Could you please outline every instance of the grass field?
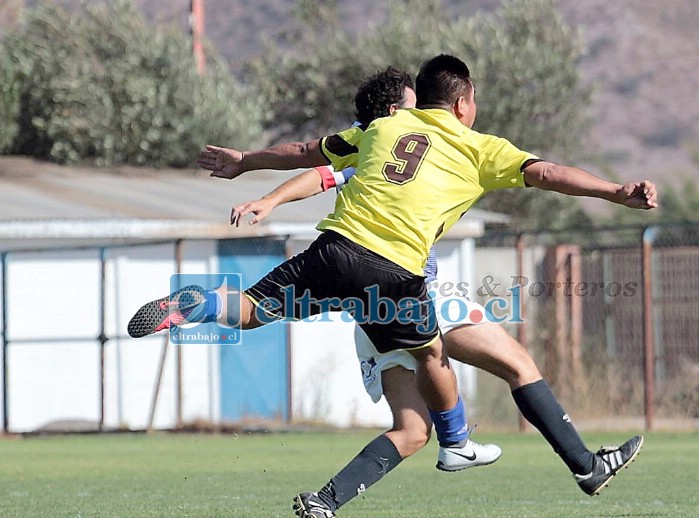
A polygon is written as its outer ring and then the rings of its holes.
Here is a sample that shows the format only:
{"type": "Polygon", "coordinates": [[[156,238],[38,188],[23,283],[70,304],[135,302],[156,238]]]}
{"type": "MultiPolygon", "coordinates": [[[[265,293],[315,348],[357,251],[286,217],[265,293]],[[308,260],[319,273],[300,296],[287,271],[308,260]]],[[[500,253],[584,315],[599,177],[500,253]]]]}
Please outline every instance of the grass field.
{"type": "MultiPolygon", "coordinates": [[[[317,489],[374,435],[373,431],[352,433],[285,433],[261,435],[97,435],[14,439],[0,439],[0,518],[65,517],[292,517],[291,498],[299,491],[317,489]]],[[[339,517],[539,517],[699,517],[699,434],[648,434],[643,452],[629,470],[622,471],[600,497],[590,498],[583,494],[547,444],[536,434],[482,434],[478,438],[496,442],[502,446],[505,454],[495,465],[454,473],[443,473],[435,470],[436,444],[430,445],[339,511],[339,517]]],[[[590,447],[619,442],[629,434],[584,434],[590,447]]]]}

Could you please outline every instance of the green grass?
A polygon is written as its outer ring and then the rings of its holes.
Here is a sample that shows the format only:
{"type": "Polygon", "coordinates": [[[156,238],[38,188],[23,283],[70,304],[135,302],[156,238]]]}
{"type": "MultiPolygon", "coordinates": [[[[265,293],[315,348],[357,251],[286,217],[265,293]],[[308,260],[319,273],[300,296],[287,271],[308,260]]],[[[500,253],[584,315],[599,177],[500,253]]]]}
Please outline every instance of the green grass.
{"type": "MultiPolygon", "coordinates": [[[[325,434],[305,433],[233,436],[203,435],[115,435],[12,439],[0,439],[0,518],[67,517],[292,517],[291,499],[298,491],[318,489],[375,434],[372,432],[325,434]]],[[[435,470],[436,444],[431,444],[361,496],[340,509],[339,518],[451,517],[666,517],[699,516],[699,434],[648,434],[643,452],[629,470],[622,471],[600,497],[588,498],[578,489],[567,470],[538,434],[480,434],[478,439],[499,442],[505,454],[495,465],[454,473],[443,473],[435,470]]],[[[622,441],[626,434],[584,434],[590,447],[622,441]]]]}

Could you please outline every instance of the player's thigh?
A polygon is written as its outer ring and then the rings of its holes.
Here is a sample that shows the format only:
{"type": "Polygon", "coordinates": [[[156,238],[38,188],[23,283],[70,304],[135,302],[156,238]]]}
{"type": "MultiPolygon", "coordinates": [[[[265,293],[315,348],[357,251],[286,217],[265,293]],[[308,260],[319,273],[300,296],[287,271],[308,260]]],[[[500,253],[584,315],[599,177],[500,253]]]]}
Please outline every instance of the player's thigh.
{"type": "Polygon", "coordinates": [[[437,322],[442,334],[445,334],[456,328],[469,324],[479,324],[486,321],[486,311],[484,307],[477,302],[458,292],[443,294],[439,291],[433,300],[437,322]]]}
{"type": "Polygon", "coordinates": [[[353,277],[350,296],[357,298],[362,309],[351,314],[379,351],[383,353],[401,349],[409,350],[418,349],[430,344],[438,336],[438,328],[433,304],[425,285],[424,278],[407,271],[383,258],[371,257],[372,261],[356,266],[356,273],[353,277]]]}
{"type": "Polygon", "coordinates": [[[451,358],[487,371],[496,376],[515,386],[536,381],[542,377],[531,356],[522,345],[509,335],[501,325],[494,323],[487,322],[476,325],[466,325],[454,328],[444,335],[445,346],[448,353],[451,358]]]}
{"type": "Polygon", "coordinates": [[[393,351],[386,353],[380,353],[368,337],[359,326],[355,326],[354,336],[354,340],[357,358],[359,362],[362,375],[362,379],[365,389],[375,403],[379,402],[383,395],[383,373],[395,367],[401,367],[407,371],[414,372],[417,367],[417,361],[407,352],[400,350],[393,351]]]}
{"type": "MultiPolygon", "coordinates": [[[[322,235],[302,252],[280,264],[253,285],[243,292],[252,305],[250,323],[250,328],[282,318],[301,319],[317,314],[325,309],[319,302],[324,298],[329,286],[333,286],[338,276],[336,269],[327,264],[322,264],[325,256],[332,255],[327,253],[327,236],[322,235]]],[[[326,311],[334,308],[327,307],[326,311]]]]}

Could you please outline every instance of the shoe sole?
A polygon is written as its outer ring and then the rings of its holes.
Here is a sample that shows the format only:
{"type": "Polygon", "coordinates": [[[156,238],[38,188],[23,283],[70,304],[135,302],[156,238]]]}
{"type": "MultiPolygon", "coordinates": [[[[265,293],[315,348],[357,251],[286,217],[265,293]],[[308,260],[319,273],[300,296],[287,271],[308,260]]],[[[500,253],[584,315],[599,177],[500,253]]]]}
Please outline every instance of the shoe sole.
{"type": "Polygon", "coordinates": [[[438,462],[435,467],[439,470],[445,472],[449,472],[449,473],[462,471],[468,469],[484,466],[490,465],[496,462],[501,456],[501,455],[489,462],[476,464],[469,466],[465,466],[461,468],[453,469],[449,469],[445,468],[441,462],[438,462]]]}
{"type": "Polygon", "coordinates": [[[628,469],[628,466],[635,461],[636,457],[639,455],[642,448],[644,444],[644,438],[642,435],[639,445],[634,452],[630,458],[611,476],[602,484],[591,493],[590,492],[590,496],[597,496],[601,491],[607,487],[612,479],[623,469],[628,469]]]}
{"type": "Polygon", "coordinates": [[[205,300],[203,290],[197,286],[188,286],[174,292],[169,296],[154,300],[143,305],[134,315],[131,319],[127,327],[128,334],[134,338],[141,338],[163,329],[159,329],[167,319],[172,311],[168,307],[163,307],[166,302],[174,301],[185,294],[189,295],[192,299],[191,301],[178,307],[177,310],[181,312],[196,307],[205,300]]]}
{"type": "Polygon", "coordinates": [[[302,501],[299,494],[293,498],[294,505],[293,503],[292,508],[292,509],[297,517],[302,517],[303,515],[304,514],[301,514],[306,512],[306,508],[302,501]]]}
{"type": "Polygon", "coordinates": [[[304,504],[301,498],[300,494],[293,498],[294,506],[293,504],[292,509],[297,517],[312,516],[305,513],[309,513],[309,511],[304,504]]]}

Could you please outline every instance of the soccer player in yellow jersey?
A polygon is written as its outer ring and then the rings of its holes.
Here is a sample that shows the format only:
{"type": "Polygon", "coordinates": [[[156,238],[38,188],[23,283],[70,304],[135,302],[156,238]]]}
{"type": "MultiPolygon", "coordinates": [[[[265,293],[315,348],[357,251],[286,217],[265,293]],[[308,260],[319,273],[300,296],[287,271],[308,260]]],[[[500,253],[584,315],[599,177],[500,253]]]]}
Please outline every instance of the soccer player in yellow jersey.
{"type": "MultiPolygon", "coordinates": [[[[476,111],[473,88],[466,65],[451,56],[439,56],[424,64],[417,79],[418,110],[400,111],[393,118],[376,121],[363,135],[357,130],[308,143],[277,146],[258,153],[243,153],[211,147],[200,157],[200,166],[213,171],[213,176],[232,178],[247,170],[259,168],[291,168],[316,165],[319,156],[325,156],[337,166],[357,164],[357,171],[338,200],[335,212],[321,222],[322,236],[305,252],[281,265],[248,291],[237,307],[243,329],[262,324],[254,305],[267,301],[263,309],[283,310],[285,316],[304,316],[329,307],[321,304],[302,310],[302,304],[283,305],[279,287],[288,285],[310,293],[314,301],[331,299],[357,316],[361,326],[381,352],[397,348],[409,350],[418,360],[417,379],[421,394],[430,408],[441,449],[457,448],[468,435],[462,428],[464,420],[452,373],[445,357],[436,330],[427,325],[433,316],[425,295],[421,270],[432,242],[482,195],[491,189],[529,185],[568,194],[601,197],[630,207],[648,209],[656,206],[655,185],[646,181],[620,185],[607,182],[578,169],[547,163],[519,150],[505,140],[471,131],[476,111]],[[418,317],[408,322],[400,318],[385,322],[385,312],[367,319],[353,307],[341,305],[348,297],[370,305],[378,295],[396,303],[399,311],[403,300],[417,301],[418,317]],[[364,289],[370,283],[376,291],[364,289]]],[[[600,452],[592,461],[592,470],[577,481],[586,492],[595,493],[621,468],[633,460],[643,441],[639,436],[606,456],[600,452]]],[[[209,309],[216,319],[232,310],[219,302],[209,309]]]]}
{"type": "MultiPolygon", "coordinates": [[[[588,478],[595,465],[602,467],[611,452],[601,451],[595,454],[588,449],[544,380],[528,352],[495,322],[453,322],[440,319],[439,323],[450,357],[485,370],[508,382],[515,402],[522,413],[544,436],[573,473],[581,488],[590,495],[602,487],[600,477],[588,478]]],[[[359,329],[355,334],[357,353],[361,362],[365,388],[376,402],[384,394],[394,416],[393,428],[369,444],[346,466],[316,493],[302,493],[296,497],[297,515],[303,518],[334,516],[335,510],[357,495],[357,487],[368,487],[393,467],[390,459],[404,459],[426,444],[431,423],[421,410],[419,404],[407,399],[414,391],[410,373],[412,369],[408,354],[400,351],[379,354],[359,329]],[[380,458],[389,459],[385,470],[378,474],[372,468],[380,458]],[[396,448],[400,456],[393,454],[396,448]]],[[[317,167],[294,177],[260,199],[242,203],[233,208],[232,223],[239,224],[245,215],[254,214],[249,224],[260,222],[278,205],[312,196],[336,186],[340,189],[356,172],[353,166],[339,172],[320,165],[321,155],[317,167]]],[[[411,95],[401,95],[383,81],[376,80],[376,76],[387,75],[386,70],[370,78],[361,85],[354,101],[360,129],[367,128],[373,118],[391,114],[398,108],[414,107],[411,95]],[[378,87],[385,90],[382,94],[377,92],[378,87]]],[[[362,135],[352,128],[344,144],[338,140],[335,146],[345,156],[352,153],[350,141],[362,135]]],[[[437,266],[429,261],[424,273],[428,282],[435,279],[437,266]]],[[[639,439],[634,437],[622,450],[633,450],[639,439]]],[[[461,300],[470,309],[480,307],[474,302],[461,300]]],[[[235,155],[236,151],[228,149],[220,152],[235,155]]],[[[608,480],[616,470],[609,470],[608,480]]]]}

